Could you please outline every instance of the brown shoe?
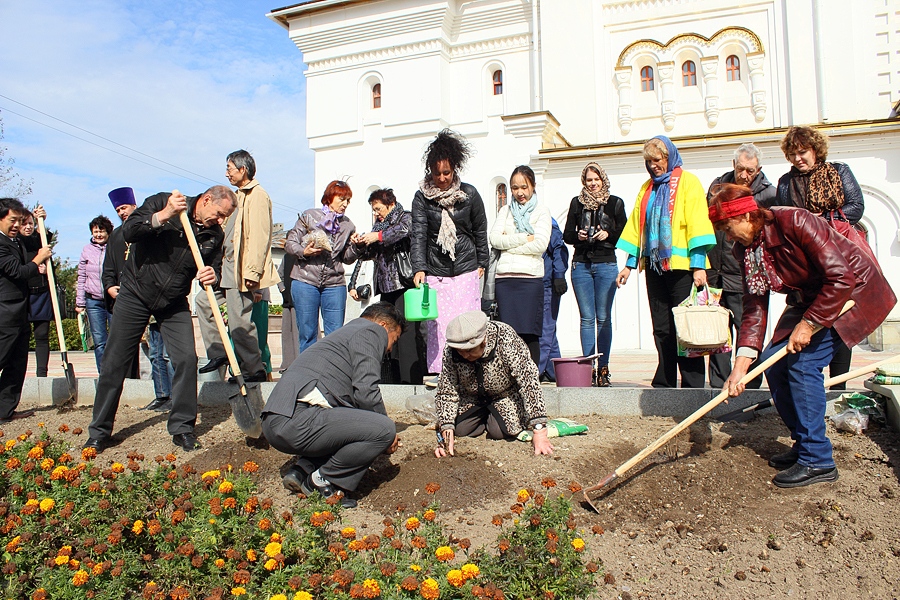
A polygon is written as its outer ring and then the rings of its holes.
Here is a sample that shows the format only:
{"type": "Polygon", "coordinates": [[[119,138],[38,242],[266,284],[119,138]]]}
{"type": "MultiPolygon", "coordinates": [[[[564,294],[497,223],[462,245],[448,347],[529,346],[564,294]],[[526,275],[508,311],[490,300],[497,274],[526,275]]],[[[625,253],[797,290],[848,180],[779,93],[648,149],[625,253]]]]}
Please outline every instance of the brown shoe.
{"type": "Polygon", "coordinates": [[[0,420],[0,424],[8,423],[14,420],[22,419],[34,416],[35,412],[34,410],[27,410],[23,411],[15,411],[9,416],[5,419],[0,420]]]}
{"type": "Polygon", "coordinates": [[[597,387],[611,387],[610,374],[608,366],[603,366],[600,370],[597,379],[597,387]]]}

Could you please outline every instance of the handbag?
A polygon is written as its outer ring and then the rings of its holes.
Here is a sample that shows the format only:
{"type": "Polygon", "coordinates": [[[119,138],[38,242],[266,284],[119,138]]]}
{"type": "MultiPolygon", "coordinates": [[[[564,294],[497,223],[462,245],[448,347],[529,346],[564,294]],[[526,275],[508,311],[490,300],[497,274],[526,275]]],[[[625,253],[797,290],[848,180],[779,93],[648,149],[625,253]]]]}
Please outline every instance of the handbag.
{"type": "Polygon", "coordinates": [[[858,246],[877,264],[877,260],[867,240],[862,232],[849,222],[841,209],[837,209],[837,211],[832,211],[826,216],[826,220],[835,231],[858,246]],[[838,215],[842,219],[835,219],[838,215]]]}
{"type": "Polygon", "coordinates": [[[404,310],[406,321],[419,321],[434,320],[438,318],[438,312],[437,295],[435,290],[430,288],[427,283],[423,283],[421,287],[408,289],[404,294],[404,310]]]}
{"type": "Polygon", "coordinates": [[[495,294],[495,285],[497,264],[501,255],[501,250],[492,247],[490,251],[489,264],[483,282],[481,302],[482,311],[485,312],[490,320],[495,320],[499,319],[499,312],[495,294]]]}
{"type": "Polygon", "coordinates": [[[723,307],[711,303],[708,286],[705,298],[701,297],[697,287],[693,286],[690,296],[672,310],[675,324],[677,341],[679,346],[691,352],[719,350],[730,343],[730,311],[723,307]]]}
{"type": "Polygon", "coordinates": [[[394,262],[396,266],[399,280],[402,285],[406,288],[411,288],[415,287],[414,282],[414,273],[411,261],[410,253],[408,248],[403,248],[394,253],[394,262]]]}

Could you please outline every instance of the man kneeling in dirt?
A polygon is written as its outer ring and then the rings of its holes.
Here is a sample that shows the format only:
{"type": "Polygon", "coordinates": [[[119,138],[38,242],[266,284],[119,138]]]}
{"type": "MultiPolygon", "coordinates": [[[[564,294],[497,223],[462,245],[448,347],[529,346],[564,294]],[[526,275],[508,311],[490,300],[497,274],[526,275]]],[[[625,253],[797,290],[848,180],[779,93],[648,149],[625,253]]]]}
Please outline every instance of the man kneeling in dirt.
{"type": "MultiPolygon", "coordinates": [[[[280,451],[301,457],[283,479],[284,486],[292,492],[310,494],[316,491],[326,498],[339,492],[355,490],[366,471],[378,456],[395,452],[400,442],[394,422],[387,417],[379,387],[382,359],[398,340],[407,322],[391,303],[379,302],[366,308],[362,315],[304,350],[283,375],[270,395],[262,413],[263,432],[271,445],[280,451]]],[[[356,501],[345,497],[341,502],[345,508],[355,507],[356,501]]]]}

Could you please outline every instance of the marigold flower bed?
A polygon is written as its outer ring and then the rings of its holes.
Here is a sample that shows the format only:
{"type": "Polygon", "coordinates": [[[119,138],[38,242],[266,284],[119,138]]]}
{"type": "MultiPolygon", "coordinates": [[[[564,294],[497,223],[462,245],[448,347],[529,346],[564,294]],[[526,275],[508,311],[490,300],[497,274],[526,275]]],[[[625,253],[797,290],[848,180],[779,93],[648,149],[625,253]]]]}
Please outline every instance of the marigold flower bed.
{"type": "MultiPolygon", "coordinates": [[[[509,513],[492,517],[499,530],[497,545],[473,550],[468,540],[447,535],[439,521],[438,484],[424,486],[430,498],[403,520],[384,519],[382,533],[360,536],[355,527],[342,526],[340,502],[300,497],[293,510],[275,514],[272,500],[257,497],[254,476],[259,467],[253,462],[198,473],[171,454],[149,460],[137,453],[128,454],[128,463],[104,464],[93,450],[70,451],[81,432],[62,425],[54,436],[43,427],[36,433],[29,431],[4,442],[0,477],[0,542],[4,547],[1,587],[5,597],[40,599],[113,599],[139,597],[160,600],[247,598],[295,600],[362,598],[489,599],[516,598],[586,598],[600,566],[584,562],[585,540],[579,535],[566,493],[550,493],[557,483],[547,478],[541,484],[550,496],[533,489],[520,489],[509,513]]],[[[573,481],[570,494],[581,488],[573,481]]]]}

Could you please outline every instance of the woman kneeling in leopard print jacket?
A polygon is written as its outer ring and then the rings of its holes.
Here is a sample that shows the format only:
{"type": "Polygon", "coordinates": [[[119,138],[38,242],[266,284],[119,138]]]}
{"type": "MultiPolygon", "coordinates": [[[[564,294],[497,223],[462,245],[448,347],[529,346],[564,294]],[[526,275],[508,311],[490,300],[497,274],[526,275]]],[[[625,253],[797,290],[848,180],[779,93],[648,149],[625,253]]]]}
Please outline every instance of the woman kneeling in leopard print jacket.
{"type": "Polygon", "coordinates": [[[482,311],[471,311],[458,316],[448,324],[443,359],[443,365],[436,396],[439,444],[435,451],[437,457],[454,455],[455,435],[475,437],[486,431],[489,439],[514,439],[524,428],[531,428],[534,432],[532,441],[535,454],[552,454],[553,448],[548,439],[546,426],[547,418],[537,368],[532,360],[527,346],[511,326],[501,322],[489,321],[482,311]]]}

